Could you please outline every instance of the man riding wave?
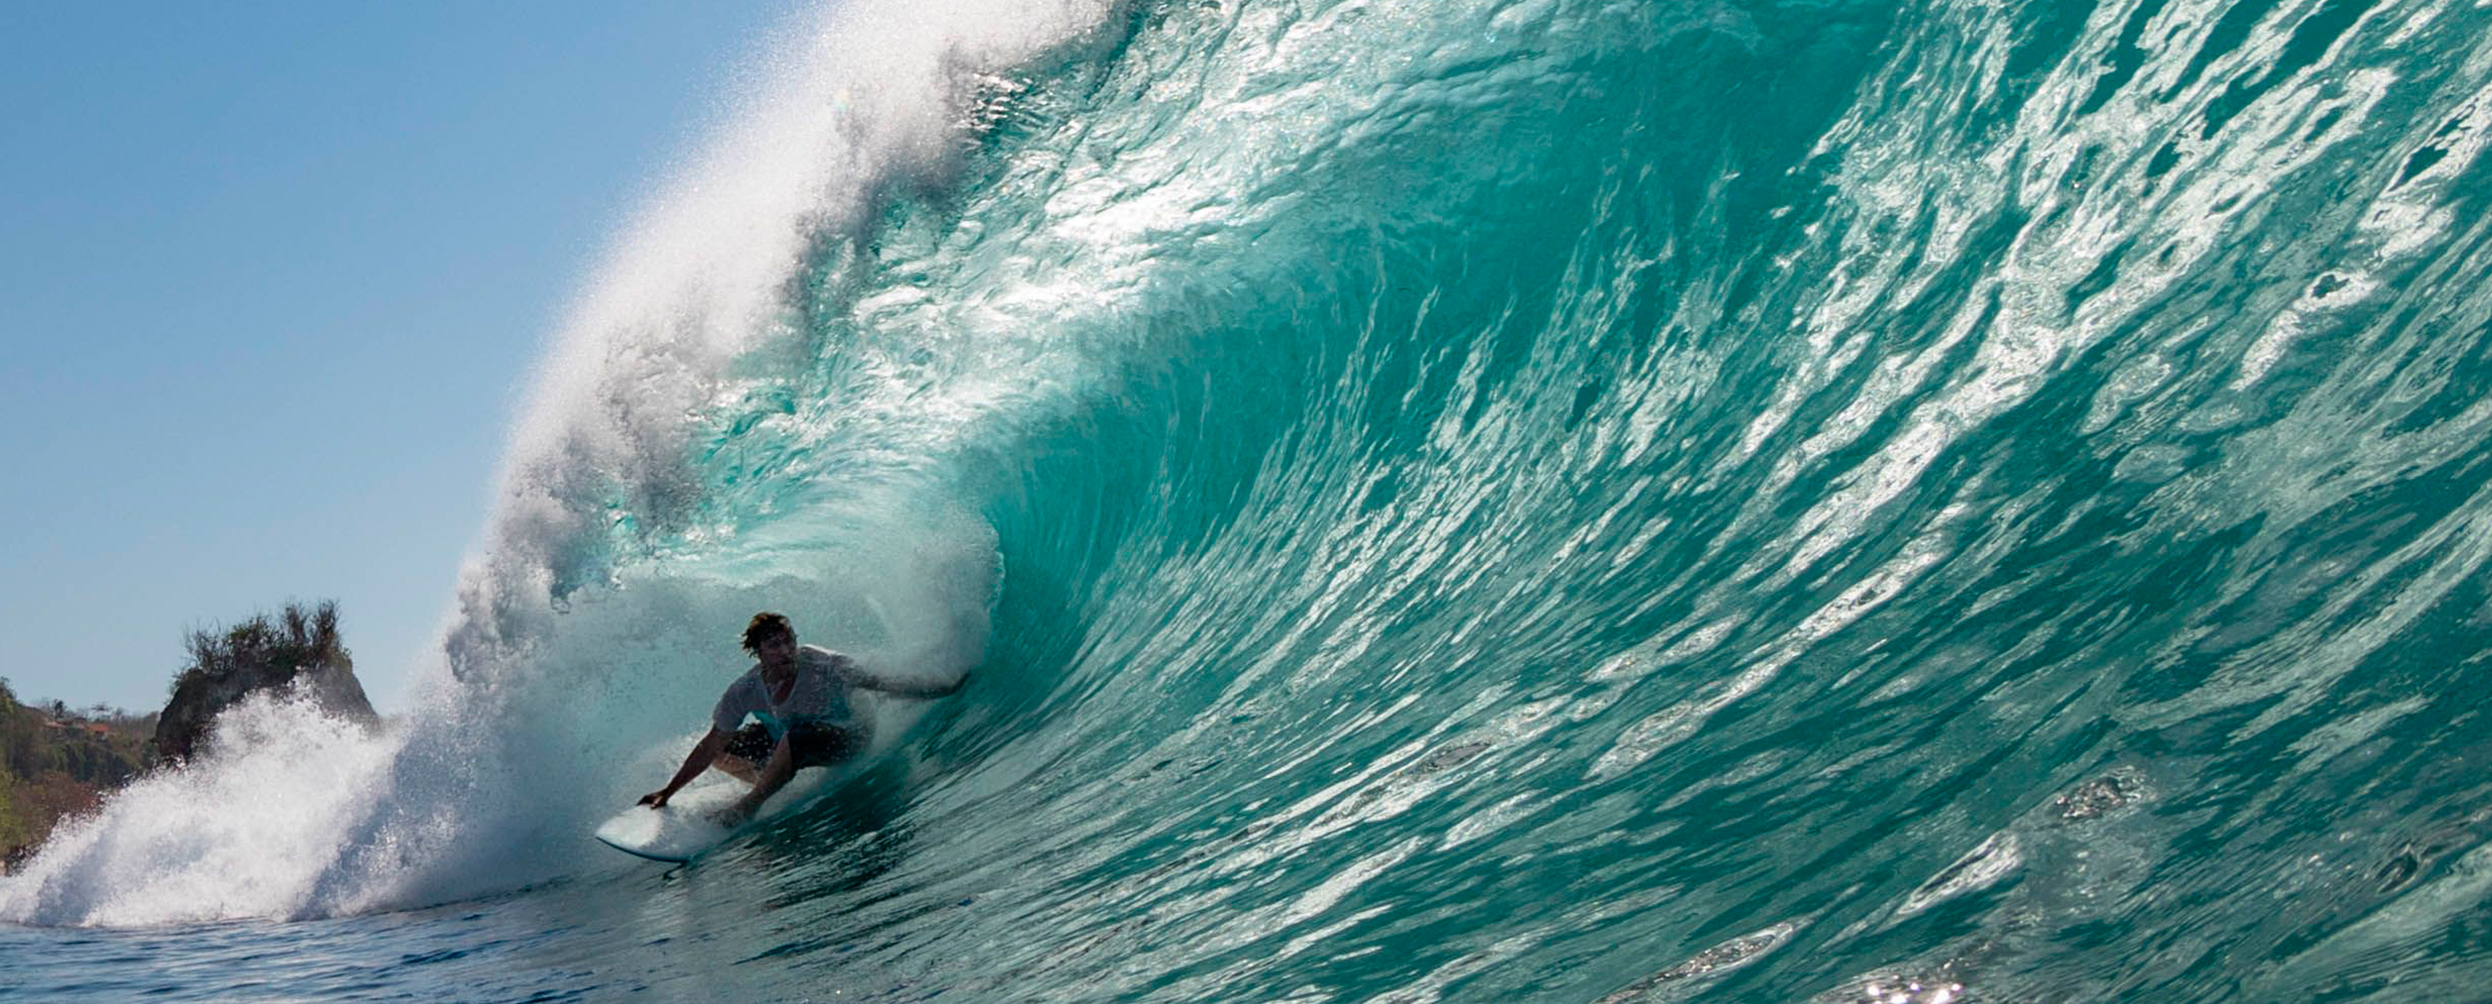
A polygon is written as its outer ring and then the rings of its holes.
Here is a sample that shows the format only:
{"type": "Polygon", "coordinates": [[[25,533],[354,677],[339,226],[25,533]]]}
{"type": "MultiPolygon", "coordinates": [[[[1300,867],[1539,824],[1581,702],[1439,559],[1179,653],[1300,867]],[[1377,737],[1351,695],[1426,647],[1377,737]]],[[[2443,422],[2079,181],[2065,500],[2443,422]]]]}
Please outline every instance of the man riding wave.
{"type": "Polygon", "coordinates": [[[742,645],[758,662],[728,686],[712,710],[711,727],[666,786],[639,799],[639,804],[661,808],[679,790],[712,766],[752,784],[752,790],[723,813],[729,823],[752,817],[765,800],[787,783],[797,768],[835,765],[863,751],[871,735],[867,724],[855,716],[849,694],[859,688],[915,698],[940,698],[959,691],[966,677],[945,685],[922,685],[875,676],[846,655],[816,646],[800,646],[790,620],[779,613],[761,612],[752,618],[743,634],[742,645]]]}

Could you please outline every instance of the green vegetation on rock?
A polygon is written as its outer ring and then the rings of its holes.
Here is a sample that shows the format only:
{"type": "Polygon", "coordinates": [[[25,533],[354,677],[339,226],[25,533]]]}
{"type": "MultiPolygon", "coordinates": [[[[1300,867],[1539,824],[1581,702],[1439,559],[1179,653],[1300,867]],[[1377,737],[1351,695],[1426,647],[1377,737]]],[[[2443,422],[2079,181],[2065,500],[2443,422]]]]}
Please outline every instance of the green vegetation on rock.
{"type": "Polygon", "coordinates": [[[275,619],[263,614],[219,632],[195,631],[188,640],[190,663],[175,676],[171,697],[159,720],[155,736],[155,752],[160,759],[179,762],[192,756],[206,739],[217,715],[254,692],[294,691],[332,713],[369,724],[378,720],[352,670],[352,658],[340,639],[335,602],[323,602],[311,609],[289,603],[275,619]]]}

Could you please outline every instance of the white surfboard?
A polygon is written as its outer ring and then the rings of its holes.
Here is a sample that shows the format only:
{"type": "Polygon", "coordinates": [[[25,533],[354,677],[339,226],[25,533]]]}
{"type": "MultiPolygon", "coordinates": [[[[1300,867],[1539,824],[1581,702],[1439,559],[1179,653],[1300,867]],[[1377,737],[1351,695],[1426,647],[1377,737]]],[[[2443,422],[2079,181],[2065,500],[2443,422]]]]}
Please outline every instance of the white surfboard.
{"type": "Polygon", "coordinates": [[[715,817],[751,790],[748,784],[721,775],[702,779],[677,792],[662,808],[633,805],[600,826],[593,835],[601,842],[626,853],[662,862],[685,863],[722,843],[743,827],[722,825],[715,817]]]}

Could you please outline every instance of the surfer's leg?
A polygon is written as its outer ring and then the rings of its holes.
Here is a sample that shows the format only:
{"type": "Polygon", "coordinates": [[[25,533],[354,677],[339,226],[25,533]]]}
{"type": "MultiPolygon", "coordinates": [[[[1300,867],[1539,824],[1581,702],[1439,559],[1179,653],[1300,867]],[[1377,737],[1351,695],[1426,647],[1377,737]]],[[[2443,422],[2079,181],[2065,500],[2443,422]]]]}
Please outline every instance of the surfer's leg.
{"type": "Polygon", "coordinates": [[[834,766],[854,756],[865,747],[865,737],[861,729],[837,726],[801,725],[790,731],[788,737],[795,765],[799,767],[827,767],[834,766]]]}
{"type": "Polygon", "coordinates": [[[759,763],[767,760],[777,744],[764,727],[758,724],[745,725],[732,735],[725,748],[713,762],[714,767],[749,784],[758,784],[760,773],[759,763]]]}
{"type": "Polygon", "coordinates": [[[759,775],[757,767],[751,762],[743,758],[727,754],[721,754],[713,763],[713,767],[749,784],[756,783],[759,775]]]}
{"type": "Polygon", "coordinates": [[[775,747],[767,762],[754,781],[752,790],[720,814],[720,821],[734,826],[752,818],[764,802],[790,779],[795,768],[794,760],[788,743],[782,740],[775,747]]]}

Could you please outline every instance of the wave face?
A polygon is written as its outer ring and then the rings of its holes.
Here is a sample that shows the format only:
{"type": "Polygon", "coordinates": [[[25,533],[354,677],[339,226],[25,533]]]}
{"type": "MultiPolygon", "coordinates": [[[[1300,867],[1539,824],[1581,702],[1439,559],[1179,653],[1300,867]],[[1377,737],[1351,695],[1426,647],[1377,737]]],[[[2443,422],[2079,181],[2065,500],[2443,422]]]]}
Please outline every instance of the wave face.
{"type": "Polygon", "coordinates": [[[877,766],[730,849],[654,912],[765,949],[770,992],[1070,1000],[2416,1000],[2465,998],[2488,977],[2492,733],[2483,729],[2492,384],[2492,9],[2456,0],[1953,5],[1528,2],[871,5],[829,11],[705,161],[625,239],[554,351],[426,698],[382,737],[343,734],[284,704],[253,706],[249,741],[131,791],[0,888],[0,916],[65,925],[350,915],[526,886],[555,901],[644,874],[580,855],[578,833],[661,779],[736,664],[732,636],[753,609],[785,609],[812,640],[927,679],[977,667],[960,699],[883,705],[877,766]]]}

